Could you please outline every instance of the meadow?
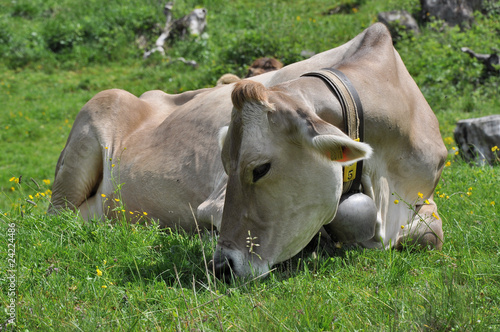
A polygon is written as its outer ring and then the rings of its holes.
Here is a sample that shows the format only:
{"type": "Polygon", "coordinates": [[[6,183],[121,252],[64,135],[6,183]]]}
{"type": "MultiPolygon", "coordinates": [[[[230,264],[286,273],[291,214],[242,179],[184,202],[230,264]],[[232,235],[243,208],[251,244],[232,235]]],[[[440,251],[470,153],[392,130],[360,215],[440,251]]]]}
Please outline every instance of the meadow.
{"type": "Polygon", "coordinates": [[[78,110],[96,93],[107,88],[122,88],[138,96],[148,90],[159,89],[172,93],[213,86],[222,74],[229,72],[242,76],[250,62],[261,56],[274,56],[286,64],[302,60],[301,51],[319,52],[341,45],[377,21],[377,12],[401,8],[418,15],[418,0],[345,0],[254,1],[250,6],[246,1],[192,0],[174,2],[174,18],[179,18],[197,7],[208,8],[208,27],[205,34],[168,42],[167,58],[156,54],[145,60],[136,40],[144,35],[152,46],[164,22],[163,4],[156,0],[96,1],[61,0],[2,1],[0,12],[0,295],[0,330],[87,331],[100,329],[106,331],[333,331],[500,331],[500,167],[472,165],[462,161],[452,136],[456,120],[500,113],[499,76],[485,72],[482,65],[459,50],[463,45],[481,53],[491,53],[500,43],[500,8],[496,1],[486,1],[486,11],[475,13],[475,22],[470,28],[448,27],[436,19],[420,23],[421,34],[401,32],[394,45],[437,116],[449,156],[435,195],[443,223],[445,242],[441,251],[364,250],[357,248],[340,248],[331,253],[320,245],[310,247],[291,260],[277,266],[267,278],[224,284],[214,278],[207,266],[215,245],[209,233],[191,234],[149,226],[129,225],[119,219],[106,222],[84,222],[71,211],[54,217],[44,214],[49,204],[55,166],[78,110]],[[174,59],[181,57],[198,62],[196,69],[174,59]],[[16,325],[10,324],[12,298],[16,325]],[[328,13],[341,5],[337,15],[328,13]]]}

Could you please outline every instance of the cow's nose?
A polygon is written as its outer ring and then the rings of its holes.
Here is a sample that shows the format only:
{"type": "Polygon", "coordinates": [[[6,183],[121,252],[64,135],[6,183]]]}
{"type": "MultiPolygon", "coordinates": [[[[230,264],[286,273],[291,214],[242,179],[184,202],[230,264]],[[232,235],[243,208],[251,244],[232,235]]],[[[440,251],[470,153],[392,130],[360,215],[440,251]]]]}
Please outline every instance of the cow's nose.
{"type": "Polygon", "coordinates": [[[214,254],[213,263],[213,267],[215,275],[219,279],[227,283],[231,282],[234,278],[233,271],[234,264],[232,259],[219,251],[214,254]]]}

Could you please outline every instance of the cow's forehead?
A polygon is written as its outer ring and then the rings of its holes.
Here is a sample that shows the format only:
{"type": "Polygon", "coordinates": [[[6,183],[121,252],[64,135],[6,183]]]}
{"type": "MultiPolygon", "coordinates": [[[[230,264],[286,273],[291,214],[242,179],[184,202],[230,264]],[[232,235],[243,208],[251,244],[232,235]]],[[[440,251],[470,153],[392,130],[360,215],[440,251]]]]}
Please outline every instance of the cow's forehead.
{"type": "Polygon", "coordinates": [[[244,146],[267,143],[270,138],[294,141],[303,136],[310,135],[316,132],[315,125],[315,115],[309,111],[306,106],[290,97],[281,93],[277,94],[270,92],[270,103],[263,104],[255,103],[245,103],[241,110],[235,110],[233,115],[231,140],[237,141],[239,146],[244,146]]]}
{"type": "Polygon", "coordinates": [[[229,154],[225,156],[233,160],[248,159],[256,159],[270,140],[270,130],[268,118],[268,113],[274,111],[267,106],[254,103],[249,103],[240,110],[236,110],[230,127],[229,138],[229,154]]]}
{"type": "Polygon", "coordinates": [[[247,130],[254,131],[259,128],[264,129],[267,127],[267,113],[273,111],[270,105],[266,105],[258,103],[246,103],[240,112],[242,129],[244,134],[247,130]]]}

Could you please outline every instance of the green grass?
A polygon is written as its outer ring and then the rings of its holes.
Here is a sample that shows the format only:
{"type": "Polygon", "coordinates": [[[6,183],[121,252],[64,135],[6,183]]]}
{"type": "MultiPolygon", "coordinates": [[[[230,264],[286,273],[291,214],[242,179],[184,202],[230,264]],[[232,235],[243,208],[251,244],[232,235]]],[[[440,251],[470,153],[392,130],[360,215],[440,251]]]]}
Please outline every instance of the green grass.
{"type": "MultiPolygon", "coordinates": [[[[352,249],[340,249],[331,257],[320,250],[316,256],[309,251],[282,265],[267,279],[248,283],[222,284],[206,274],[203,256],[210,257],[214,244],[209,235],[202,235],[202,239],[179,232],[161,231],[155,226],[139,226],[124,224],[119,221],[104,223],[92,222],[84,223],[74,215],[46,216],[27,206],[24,214],[14,213],[3,220],[17,225],[16,243],[18,274],[18,320],[21,328],[49,330],[72,329],[93,330],[99,327],[109,330],[174,330],[199,329],[212,330],[236,328],[243,330],[330,330],[334,328],[377,330],[472,330],[499,329],[497,318],[500,313],[500,280],[498,207],[490,204],[485,183],[499,181],[495,168],[472,168],[458,161],[446,168],[444,179],[456,175],[458,181],[441,185],[439,191],[446,196],[438,198],[445,227],[446,241],[442,251],[420,252],[406,252],[352,249]]],[[[6,225],[2,225],[2,234],[6,234],[6,225]]]]}
{"type": "Polygon", "coordinates": [[[412,12],[418,11],[418,1],[342,1],[349,10],[336,16],[322,15],[336,4],[325,0],[285,2],[259,1],[250,6],[244,1],[225,2],[216,0],[175,2],[174,17],[185,15],[197,5],[208,8],[208,38],[194,37],[169,43],[168,56],[195,60],[200,66],[196,69],[156,56],[144,61],[134,39],[144,33],[153,43],[158,33],[155,23],[162,23],[161,4],[156,1],[103,2],[99,1],[27,1],[5,2],[0,13],[0,257],[0,328],[7,322],[9,253],[7,244],[15,242],[18,330],[163,330],[314,331],[338,329],[348,331],[472,331],[499,330],[500,304],[500,212],[499,167],[468,165],[454,155],[452,133],[457,120],[499,113],[499,76],[485,75],[481,65],[458,50],[464,45],[483,53],[491,52],[486,45],[498,45],[499,23],[495,16],[476,13],[476,25],[466,31],[442,27],[436,20],[423,27],[420,35],[402,35],[395,46],[438,117],[450,156],[435,196],[444,225],[445,241],[442,251],[416,252],[343,248],[330,255],[320,249],[310,248],[279,267],[266,279],[222,284],[205,271],[205,262],[211,258],[215,240],[207,234],[193,235],[147,226],[128,225],[119,220],[85,223],[71,212],[56,217],[45,215],[56,163],[78,111],[92,96],[103,89],[119,87],[138,95],[157,88],[172,93],[212,86],[221,74],[232,72],[242,76],[249,63],[258,56],[275,56],[286,64],[302,59],[301,50],[320,52],[344,43],[374,22],[379,11],[403,8],[412,12]],[[13,238],[8,235],[14,224],[16,232],[13,238]]]}

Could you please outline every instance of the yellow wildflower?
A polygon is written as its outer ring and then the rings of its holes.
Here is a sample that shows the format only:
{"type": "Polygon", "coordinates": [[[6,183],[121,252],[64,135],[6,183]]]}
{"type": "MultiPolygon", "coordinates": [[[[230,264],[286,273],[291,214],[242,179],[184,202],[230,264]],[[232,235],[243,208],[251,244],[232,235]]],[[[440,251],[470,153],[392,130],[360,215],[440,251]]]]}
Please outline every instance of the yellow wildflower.
{"type": "Polygon", "coordinates": [[[467,193],[467,196],[471,196],[472,194],[469,190],[467,193]]]}
{"type": "Polygon", "coordinates": [[[115,166],[115,164],[112,164],[111,167],[114,168],[115,166]]]}
{"type": "Polygon", "coordinates": [[[117,198],[113,199],[117,202],[121,201],[117,198]]]}
{"type": "Polygon", "coordinates": [[[430,203],[427,198],[424,202],[426,203],[424,204],[430,204],[430,203]]]}
{"type": "Polygon", "coordinates": [[[419,198],[423,198],[423,194],[420,192],[418,192],[418,194],[419,198]]]}
{"type": "Polygon", "coordinates": [[[130,214],[133,214],[133,211],[130,211],[130,214]]]}
{"type": "Polygon", "coordinates": [[[399,202],[400,201],[396,199],[395,201],[394,199],[394,204],[398,204],[399,202]]]}
{"type": "Polygon", "coordinates": [[[450,160],[449,162],[448,160],[445,165],[447,167],[449,167],[451,164],[450,160]]]}
{"type": "Polygon", "coordinates": [[[491,151],[494,152],[498,150],[499,150],[498,146],[495,146],[491,148],[491,151]]]}
{"type": "Polygon", "coordinates": [[[101,194],[101,197],[105,198],[107,196],[105,194],[101,194]]]}
{"type": "Polygon", "coordinates": [[[106,285],[102,285],[102,286],[100,287],[104,289],[108,287],[106,285]]]}
{"type": "Polygon", "coordinates": [[[354,7],[355,8],[352,8],[353,13],[357,13],[358,12],[358,8],[354,7]]]}
{"type": "Polygon", "coordinates": [[[10,191],[15,191],[15,189],[16,188],[12,187],[11,186],[10,191]]]}
{"type": "Polygon", "coordinates": [[[147,212],[143,212],[143,213],[146,217],[148,215],[147,212]]]}
{"type": "Polygon", "coordinates": [[[101,269],[100,271],[98,267],[96,270],[97,274],[97,276],[101,277],[103,273],[102,273],[101,269]]]}
{"type": "Polygon", "coordinates": [[[301,17],[300,19],[300,16],[297,16],[296,19],[298,21],[300,21],[301,17]]]}
{"type": "Polygon", "coordinates": [[[459,151],[457,151],[456,150],[455,155],[458,155],[459,153],[459,151]]]}
{"type": "Polygon", "coordinates": [[[495,206],[495,202],[493,201],[491,201],[490,204],[491,206],[495,206]]]}
{"type": "Polygon", "coordinates": [[[452,137],[446,137],[444,140],[447,145],[448,143],[448,145],[453,143],[453,141],[454,141],[452,137]]]}
{"type": "Polygon", "coordinates": [[[44,179],[42,180],[45,185],[50,185],[51,181],[48,179],[44,179]]]}
{"type": "Polygon", "coordinates": [[[106,150],[108,150],[108,147],[105,147],[106,150]]]}
{"type": "Polygon", "coordinates": [[[401,229],[404,229],[406,227],[403,225],[401,225],[401,229]]]}
{"type": "Polygon", "coordinates": [[[437,215],[437,214],[433,212],[432,215],[435,219],[439,220],[440,219],[437,215]]]}
{"type": "Polygon", "coordinates": [[[32,200],[33,200],[33,196],[31,195],[27,196],[32,200]]]}

